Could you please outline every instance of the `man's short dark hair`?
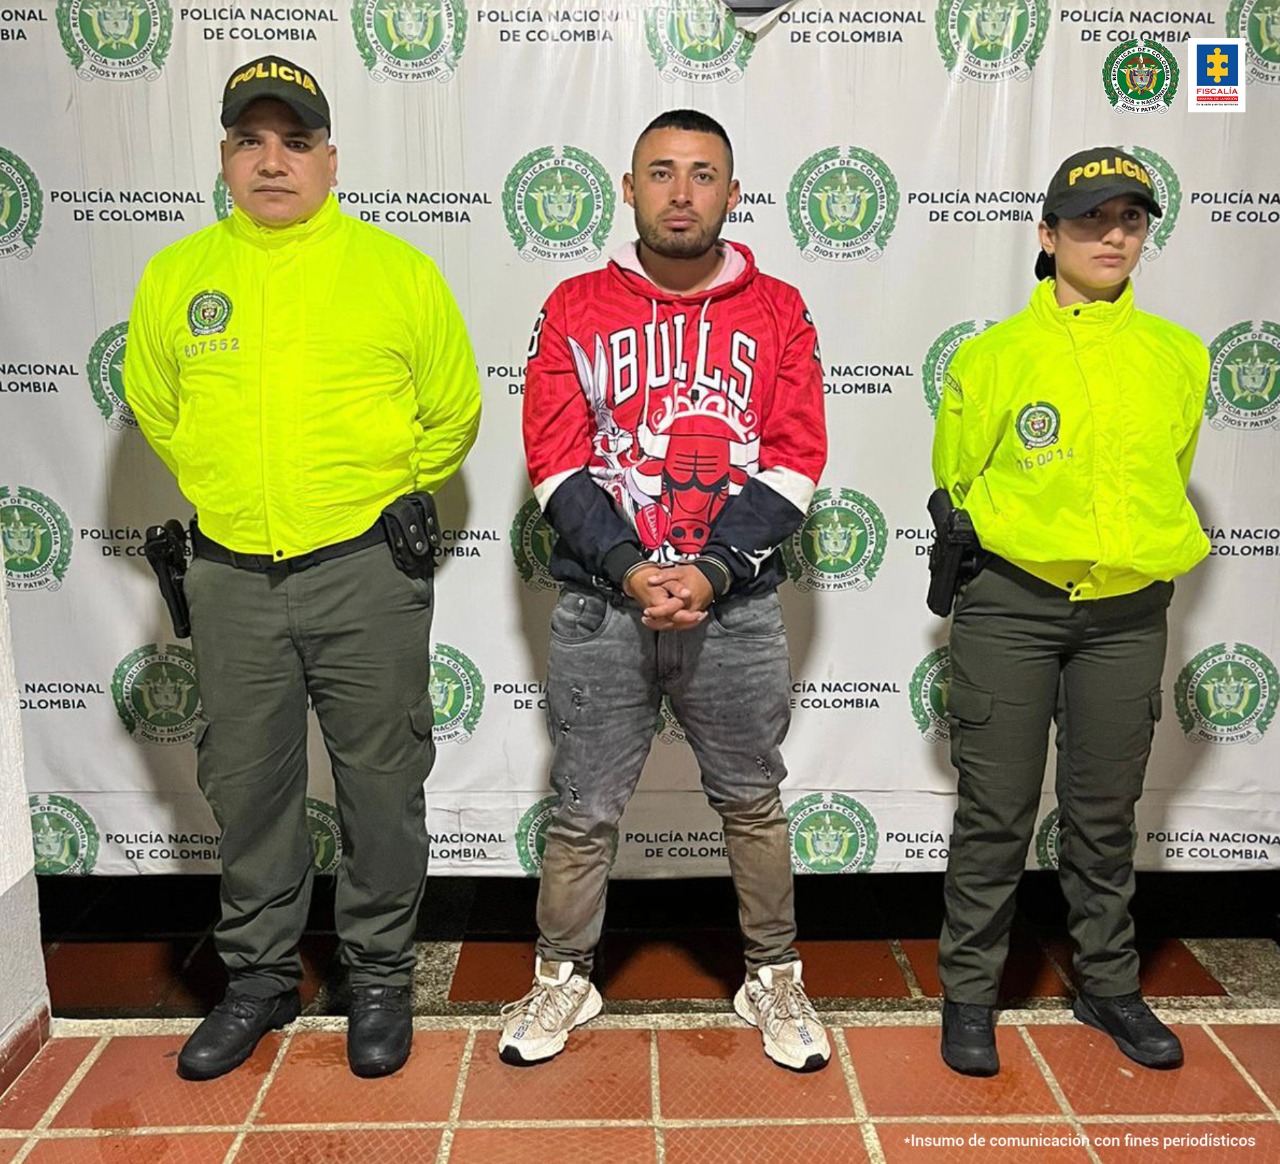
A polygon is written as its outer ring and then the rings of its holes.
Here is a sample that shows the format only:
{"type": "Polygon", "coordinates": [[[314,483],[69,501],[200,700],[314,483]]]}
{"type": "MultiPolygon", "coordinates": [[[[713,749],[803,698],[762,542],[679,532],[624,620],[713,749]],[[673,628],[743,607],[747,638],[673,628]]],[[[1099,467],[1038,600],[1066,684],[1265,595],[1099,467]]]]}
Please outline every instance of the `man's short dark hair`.
{"type": "Polygon", "coordinates": [[[733,147],[726,131],[720,123],[708,115],[699,111],[690,109],[677,109],[661,113],[648,124],[637,139],[637,146],[644,136],[651,132],[664,129],[673,129],[711,134],[721,139],[727,151],[729,164],[729,176],[733,175],[733,147]]]}

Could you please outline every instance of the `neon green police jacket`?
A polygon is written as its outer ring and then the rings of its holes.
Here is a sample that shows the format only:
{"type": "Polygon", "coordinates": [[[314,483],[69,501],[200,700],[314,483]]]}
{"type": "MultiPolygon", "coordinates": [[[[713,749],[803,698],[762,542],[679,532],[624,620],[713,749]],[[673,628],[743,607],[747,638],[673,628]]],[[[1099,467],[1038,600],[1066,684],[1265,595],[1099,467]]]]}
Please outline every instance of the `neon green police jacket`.
{"type": "Polygon", "coordinates": [[[932,449],[935,481],[970,515],[983,547],[1080,600],[1122,595],[1185,573],[1208,554],[1209,544],[1186,492],[1209,380],[1209,356],[1203,343],[1189,331],[1135,308],[1130,284],[1116,301],[1058,307],[1052,278],[1038,284],[1026,309],[961,345],[948,371],[932,449]]]}
{"type": "Polygon", "coordinates": [[[343,213],[333,194],[311,219],[282,228],[262,227],[241,211],[158,252],[145,268],[130,317],[124,369],[125,395],[147,440],[176,476],[206,535],[236,551],[288,558],[358,535],[371,526],[386,503],[411,490],[434,491],[458,469],[477,435],[481,398],[474,355],[456,302],[432,261],[403,240],[343,213]]]}

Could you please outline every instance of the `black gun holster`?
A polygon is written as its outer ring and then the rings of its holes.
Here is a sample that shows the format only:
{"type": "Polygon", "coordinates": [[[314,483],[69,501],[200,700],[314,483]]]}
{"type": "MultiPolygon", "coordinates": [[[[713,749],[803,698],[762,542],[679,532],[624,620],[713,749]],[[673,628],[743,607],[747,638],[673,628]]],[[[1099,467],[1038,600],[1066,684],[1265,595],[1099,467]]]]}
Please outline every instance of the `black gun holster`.
{"type": "Polygon", "coordinates": [[[417,492],[407,494],[393,501],[382,510],[380,518],[391,553],[397,567],[407,575],[429,578],[433,575],[437,557],[441,549],[441,535],[434,499],[429,492],[417,492]]]}
{"type": "Polygon", "coordinates": [[[189,555],[187,531],[177,519],[171,519],[162,524],[147,527],[144,545],[144,553],[157,577],[161,593],[171,618],[175,636],[180,639],[191,637],[190,614],[183,586],[189,555]]]}
{"type": "Polygon", "coordinates": [[[990,557],[982,548],[968,513],[955,507],[947,490],[938,488],[929,496],[928,511],[935,527],[935,537],[929,552],[930,583],[926,600],[929,609],[938,616],[945,617],[951,613],[956,594],[960,587],[979,573],[990,557]]]}

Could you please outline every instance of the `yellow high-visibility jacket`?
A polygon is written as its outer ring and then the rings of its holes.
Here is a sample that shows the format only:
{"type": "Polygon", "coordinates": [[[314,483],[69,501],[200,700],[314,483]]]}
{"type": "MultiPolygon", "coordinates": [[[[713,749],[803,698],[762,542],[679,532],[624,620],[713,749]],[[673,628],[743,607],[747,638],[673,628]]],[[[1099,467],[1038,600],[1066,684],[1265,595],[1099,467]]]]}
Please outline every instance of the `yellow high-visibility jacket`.
{"type": "Polygon", "coordinates": [[[125,395],[148,441],[172,471],[209,537],[237,551],[289,558],[354,536],[369,528],[387,502],[413,489],[434,491],[458,469],[477,435],[481,398],[474,356],[457,304],[433,262],[400,238],[342,213],[333,194],[311,219],[282,228],[262,227],[240,210],[154,255],[143,273],[130,318],[124,368],[125,395]]]}
{"type": "Polygon", "coordinates": [[[1038,284],[1026,309],[961,345],[950,366],[935,433],[933,465],[935,480],[971,517],[983,547],[1080,600],[1122,595],[1185,573],[1207,555],[1209,544],[1186,492],[1209,380],[1209,356],[1203,343],[1189,331],[1135,308],[1130,284],[1116,301],[1058,307],[1052,278],[1038,284]]]}

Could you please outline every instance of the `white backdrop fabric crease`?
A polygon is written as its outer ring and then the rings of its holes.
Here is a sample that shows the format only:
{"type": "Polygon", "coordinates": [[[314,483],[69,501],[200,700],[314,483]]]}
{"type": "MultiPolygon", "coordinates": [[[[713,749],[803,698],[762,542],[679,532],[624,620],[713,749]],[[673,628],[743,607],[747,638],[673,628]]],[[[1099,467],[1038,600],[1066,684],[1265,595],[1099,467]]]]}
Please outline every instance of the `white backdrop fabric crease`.
{"type": "MultiPolygon", "coordinates": [[[[312,69],[332,100],[343,208],[377,222],[434,256],[455,292],[472,333],[486,397],[481,436],[462,473],[440,495],[448,549],[437,579],[433,680],[439,750],[428,793],[433,873],[536,875],[549,803],[542,685],[553,590],[545,571],[546,536],[527,488],[519,430],[523,366],[531,325],[549,289],[633,236],[617,186],[639,129],[664,108],[697,107],[722,120],[733,139],[745,199],[725,232],[803,292],[821,336],[832,454],[811,515],[785,549],[794,584],[784,586],[795,685],[785,787],[798,872],[938,870],[944,866],[955,791],[940,704],[947,680],[946,625],[924,610],[931,413],[947,358],[965,337],[1024,306],[1031,289],[1039,192],[1067,153],[1104,142],[1134,149],[1156,175],[1170,212],[1153,233],[1135,283],[1139,305],[1193,329],[1213,348],[1214,368],[1192,491],[1214,554],[1176,587],[1161,721],[1135,831],[1141,869],[1259,868],[1280,865],[1280,730],[1274,726],[1280,654],[1280,245],[1280,0],[1117,0],[1115,7],[1029,0],[796,0],[752,37],[717,0],[341,0],[178,8],[179,0],[16,0],[0,12],[0,513],[14,630],[37,868],[46,874],[216,871],[219,831],[196,785],[191,737],[200,693],[186,644],[175,643],[140,545],[146,525],[190,511],[135,427],[118,375],[132,293],[149,256],[228,211],[218,174],[218,98],[232,66],[273,51],[312,69]],[[1189,112],[1188,37],[1245,37],[1246,112],[1189,112]],[[1134,96],[1127,68],[1155,63],[1150,85],[1134,96]],[[1110,64],[1118,45],[1137,37],[1159,37],[1110,64]]],[[[725,874],[723,840],[676,722],[664,715],[640,789],[624,819],[614,872],[625,877],[725,874]]],[[[313,732],[311,810],[318,866],[331,869],[341,846],[328,764],[313,732]]],[[[1030,865],[1055,863],[1051,762],[1030,865]]],[[[1117,378],[1159,376],[1159,367],[1117,368],[1117,378]]]]}

